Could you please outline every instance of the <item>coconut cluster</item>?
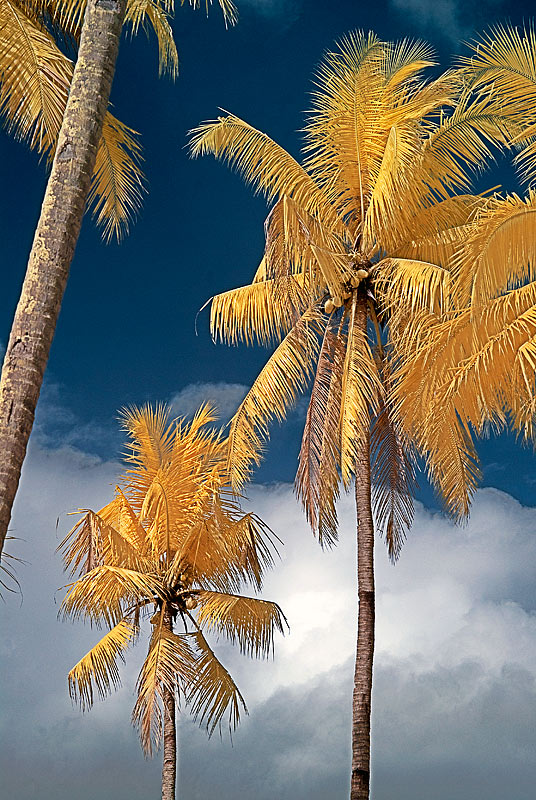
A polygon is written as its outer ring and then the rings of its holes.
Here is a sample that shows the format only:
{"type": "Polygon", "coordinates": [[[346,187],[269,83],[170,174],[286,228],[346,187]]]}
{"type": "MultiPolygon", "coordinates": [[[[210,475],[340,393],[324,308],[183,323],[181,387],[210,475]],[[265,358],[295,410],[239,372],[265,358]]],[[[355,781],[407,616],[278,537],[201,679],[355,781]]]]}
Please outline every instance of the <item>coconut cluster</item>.
{"type": "Polygon", "coordinates": [[[340,294],[337,294],[332,297],[327,299],[324,306],[325,313],[330,314],[337,308],[341,307],[345,301],[351,297],[353,290],[357,288],[361,282],[369,277],[369,271],[361,268],[351,274],[347,282],[344,286],[340,294]]]}

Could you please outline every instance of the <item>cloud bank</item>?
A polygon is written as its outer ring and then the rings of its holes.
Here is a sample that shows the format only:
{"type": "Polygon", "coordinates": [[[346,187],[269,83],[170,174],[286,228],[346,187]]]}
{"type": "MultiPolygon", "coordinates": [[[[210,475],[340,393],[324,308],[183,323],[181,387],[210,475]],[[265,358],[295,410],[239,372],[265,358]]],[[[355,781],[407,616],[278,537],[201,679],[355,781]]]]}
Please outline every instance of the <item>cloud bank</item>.
{"type": "MultiPolygon", "coordinates": [[[[412,531],[398,564],[392,568],[380,541],[377,548],[377,638],[373,716],[373,789],[375,800],[477,800],[532,799],[536,768],[533,721],[536,715],[536,623],[533,578],[536,561],[536,512],[495,489],[478,491],[470,524],[460,529],[419,505],[412,531]]],[[[226,735],[210,739],[182,714],[180,736],[180,796],[186,800],[253,798],[260,800],[344,800],[348,788],[350,709],[355,639],[355,514],[351,497],[342,497],[340,543],[334,550],[322,552],[308,530],[289,485],[251,487],[249,504],[285,542],[279,563],[267,579],[263,595],[280,603],[290,622],[290,634],[276,641],[274,661],[250,662],[223,641],[215,646],[245,695],[250,711],[230,742],[226,735]]],[[[32,563],[17,569],[24,591],[24,603],[8,595],[2,607],[2,751],[0,758],[5,796],[25,800],[128,800],[143,800],[158,793],[161,760],[145,761],[130,722],[135,681],[144,652],[143,641],[127,657],[121,690],[86,715],[70,705],[66,682],[67,671],[95,641],[99,632],[56,620],[65,578],[54,550],[71,523],[64,513],[78,507],[99,507],[109,500],[120,466],[68,446],[53,450],[40,443],[31,446],[12,526],[12,552],[32,563]]]]}

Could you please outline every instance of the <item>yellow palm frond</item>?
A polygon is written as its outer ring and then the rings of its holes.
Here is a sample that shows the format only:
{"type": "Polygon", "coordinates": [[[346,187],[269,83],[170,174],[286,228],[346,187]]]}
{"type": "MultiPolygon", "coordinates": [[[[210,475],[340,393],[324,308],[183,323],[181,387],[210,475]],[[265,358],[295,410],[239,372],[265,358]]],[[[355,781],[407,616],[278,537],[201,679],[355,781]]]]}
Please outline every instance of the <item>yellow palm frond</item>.
{"type": "Polygon", "coordinates": [[[536,192],[530,191],[527,197],[522,199],[515,195],[490,199],[477,216],[473,232],[457,255],[454,267],[461,304],[471,299],[477,309],[488,300],[527,280],[532,281],[536,276],[534,266],[536,259],[536,192]]]}
{"type": "Polygon", "coordinates": [[[381,299],[383,307],[391,310],[393,315],[401,315],[403,325],[404,316],[422,310],[432,314],[440,315],[448,310],[451,285],[451,276],[448,270],[443,269],[435,264],[414,260],[399,258],[389,258],[379,262],[376,268],[377,275],[375,286],[381,299]]]}
{"type": "Polygon", "coordinates": [[[180,563],[186,563],[192,572],[193,579],[199,584],[216,588],[219,591],[238,591],[243,581],[249,581],[259,590],[262,586],[262,580],[265,570],[273,566],[276,549],[274,541],[275,536],[269,527],[253,513],[241,514],[237,517],[213,506],[211,513],[192,527],[177,555],[177,563],[170,569],[176,569],[180,563]]]}
{"type": "Polygon", "coordinates": [[[54,148],[64,111],[73,70],[72,62],[63,55],[46,29],[37,19],[27,16],[19,4],[10,0],[3,0],[0,7],[0,109],[9,131],[17,138],[26,140],[32,149],[44,154],[54,148]]]}
{"type": "Polygon", "coordinates": [[[211,300],[210,326],[213,338],[222,340],[234,345],[241,341],[251,345],[256,341],[264,345],[274,342],[289,332],[296,320],[297,313],[303,310],[303,275],[291,275],[284,283],[284,287],[276,284],[273,280],[258,281],[246,286],[216,295],[211,300]]]}
{"type": "Polygon", "coordinates": [[[131,621],[123,619],[110,631],[72,668],[68,675],[69,691],[71,698],[79,702],[83,710],[88,710],[93,704],[95,691],[102,700],[121,685],[117,661],[118,657],[123,658],[123,651],[128,647],[136,633],[136,628],[131,621]]]}
{"type": "Polygon", "coordinates": [[[153,30],[157,38],[159,53],[159,74],[168,73],[172,79],[177,78],[179,67],[179,59],[169,19],[169,15],[172,10],[173,4],[168,2],[164,3],[153,0],[128,0],[125,16],[125,23],[131,25],[132,35],[137,35],[141,26],[148,32],[149,25],[153,30]]]}
{"type": "Polygon", "coordinates": [[[163,615],[161,611],[153,619],[153,629],[148,654],[141,669],[136,686],[138,695],[132,714],[133,724],[137,727],[142,746],[146,754],[150,756],[159,746],[162,734],[162,713],[160,703],[163,697],[164,690],[168,690],[178,702],[181,691],[185,696],[191,684],[198,680],[197,655],[191,645],[191,635],[177,635],[168,630],[163,623],[163,615]]]}
{"type": "MultiPolygon", "coordinates": [[[[9,131],[17,138],[26,140],[31,148],[49,157],[54,151],[64,112],[73,71],[73,64],[59,49],[51,35],[36,16],[27,16],[25,7],[10,0],[6,0],[0,6],[0,109],[9,131]]],[[[102,227],[107,240],[114,234],[119,239],[140,206],[143,193],[143,175],[139,168],[140,148],[132,130],[108,113],[105,119],[88,201],[93,204],[97,222],[102,227]]]]}
{"type": "Polygon", "coordinates": [[[501,147],[508,147],[511,141],[513,129],[507,118],[499,112],[491,96],[475,96],[468,90],[460,99],[451,115],[442,117],[441,122],[430,134],[425,143],[421,165],[421,181],[425,183],[440,197],[446,197],[449,190],[468,190],[471,186],[472,176],[492,161],[495,153],[501,147]]]}
{"type": "Polygon", "coordinates": [[[113,236],[119,241],[128,231],[130,223],[139,210],[145,189],[139,165],[141,158],[141,149],[133,131],[107,112],[97,153],[95,169],[87,202],[93,206],[93,212],[97,223],[103,230],[103,236],[109,241],[113,236]]]}
{"type": "Polygon", "coordinates": [[[366,325],[366,317],[362,308],[358,307],[362,303],[356,291],[353,297],[342,378],[340,417],[340,465],[343,484],[348,488],[351,478],[355,473],[359,441],[362,436],[362,431],[370,426],[370,415],[377,407],[378,395],[383,391],[377,368],[371,353],[363,323],[366,325]]]}
{"type": "Polygon", "coordinates": [[[256,657],[265,657],[273,653],[274,630],[283,633],[286,620],[278,604],[260,599],[208,591],[200,591],[196,594],[200,608],[197,617],[198,624],[208,631],[215,631],[227,637],[233,644],[238,642],[241,652],[256,657]]]}
{"type": "MultiPolygon", "coordinates": [[[[373,508],[377,527],[385,540],[390,558],[393,562],[397,560],[408,531],[412,524],[414,513],[413,498],[416,486],[415,474],[416,470],[415,463],[409,444],[405,440],[388,403],[381,395],[379,401],[380,405],[379,410],[372,423],[371,432],[371,463],[373,508]]],[[[382,364],[381,375],[386,397],[392,397],[390,370],[385,360],[382,364]]]]}
{"type": "Polygon", "coordinates": [[[140,526],[133,527],[131,520],[124,524],[124,498],[115,499],[98,514],[89,510],[82,510],[77,513],[84,514],[57,548],[63,550],[65,568],[70,570],[71,574],[89,572],[97,566],[103,565],[122,566],[139,571],[154,568],[154,564],[146,556],[146,545],[140,534],[144,531],[140,526]],[[118,522],[117,528],[113,525],[118,522]]]}
{"type": "Polygon", "coordinates": [[[103,565],[97,567],[69,586],[69,590],[61,605],[60,612],[74,620],[83,617],[98,625],[103,623],[111,627],[115,626],[123,617],[126,609],[145,600],[152,602],[155,597],[164,598],[165,592],[161,579],[157,574],[143,573],[115,566],[103,565]]]}
{"type": "Polygon", "coordinates": [[[272,419],[283,420],[287,410],[306,387],[311,376],[319,347],[319,335],[326,320],[312,307],[304,313],[272,355],[262,370],[231,420],[228,441],[228,465],[231,484],[234,489],[239,489],[249,477],[253,463],[259,465],[262,456],[263,444],[268,437],[268,424],[272,419]]]}
{"type": "Polygon", "coordinates": [[[328,199],[305,169],[282,148],[266,135],[232,114],[228,114],[213,121],[206,122],[191,131],[191,152],[194,157],[210,153],[237,169],[246,181],[265,194],[269,201],[274,200],[284,195],[291,197],[301,207],[313,215],[336,224],[336,217],[328,199]]]}
{"type": "Polygon", "coordinates": [[[187,699],[194,717],[200,724],[205,725],[210,735],[220,723],[227,712],[230,731],[237,727],[242,709],[247,714],[246,704],[231,676],[215,655],[200,630],[189,635],[197,650],[196,674],[187,699]]]}
{"type": "Polygon", "coordinates": [[[306,169],[317,177],[341,217],[347,220],[354,234],[364,219],[383,153],[386,135],[380,124],[375,110],[380,102],[384,82],[381,72],[381,62],[386,45],[378,40],[374,35],[357,32],[340,40],[337,52],[327,54],[317,72],[316,82],[319,88],[314,97],[314,106],[305,130],[306,169]]]}
{"type": "Polygon", "coordinates": [[[338,538],[338,519],[335,505],[339,495],[339,475],[340,419],[342,376],[345,357],[345,342],[341,334],[341,324],[336,331],[331,319],[326,327],[310,398],[299,457],[299,464],[295,482],[296,492],[303,505],[308,521],[322,546],[331,546],[338,538]]]}

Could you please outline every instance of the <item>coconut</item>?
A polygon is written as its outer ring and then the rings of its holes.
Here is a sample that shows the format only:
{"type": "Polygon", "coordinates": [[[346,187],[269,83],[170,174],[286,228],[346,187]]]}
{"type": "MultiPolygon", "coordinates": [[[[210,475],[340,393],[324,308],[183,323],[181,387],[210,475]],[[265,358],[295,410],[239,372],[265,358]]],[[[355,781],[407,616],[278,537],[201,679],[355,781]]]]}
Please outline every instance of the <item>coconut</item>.
{"type": "Polygon", "coordinates": [[[198,604],[197,600],[192,596],[188,596],[185,601],[185,605],[188,610],[192,610],[196,608],[198,604]]]}
{"type": "Polygon", "coordinates": [[[369,276],[369,272],[367,270],[363,269],[359,269],[358,271],[357,269],[356,275],[360,280],[364,280],[365,279],[369,276]]]}
{"type": "Polygon", "coordinates": [[[335,307],[341,307],[343,304],[343,300],[341,296],[340,295],[336,295],[332,297],[332,302],[335,307]]]}
{"type": "Polygon", "coordinates": [[[325,313],[330,314],[334,311],[335,307],[335,306],[332,300],[328,299],[325,303],[324,308],[325,313]]]}

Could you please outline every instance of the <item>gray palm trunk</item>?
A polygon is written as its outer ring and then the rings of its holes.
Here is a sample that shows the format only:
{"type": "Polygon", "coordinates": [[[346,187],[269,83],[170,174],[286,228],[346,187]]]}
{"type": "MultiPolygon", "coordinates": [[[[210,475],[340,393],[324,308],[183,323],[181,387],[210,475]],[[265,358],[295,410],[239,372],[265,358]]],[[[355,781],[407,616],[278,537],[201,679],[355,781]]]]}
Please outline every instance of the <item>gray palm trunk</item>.
{"type": "Polygon", "coordinates": [[[28,263],[27,270],[6,350],[0,383],[0,554],[4,544],[46,366],[64,292],[84,213],[111,88],[127,0],[88,0],[82,30],[79,51],[55,154],[28,263]]]}
{"type": "MultiPolygon", "coordinates": [[[[353,713],[352,730],[352,766],[350,800],[368,800],[370,789],[370,724],[375,625],[374,546],[374,529],[371,498],[370,431],[367,427],[360,435],[356,465],[355,493],[357,512],[357,560],[359,609],[358,614],[358,629],[352,709],[353,713]]],[[[367,327],[367,298],[362,290],[357,301],[356,322],[366,337],[367,327]]]]}
{"type": "MultiPolygon", "coordinates": [[[[163,756],[162,779],[162,800],[175,800],[177,761],[176,730],[176,706],[174,693],[169,688],[164,688],[163,693],[163,756]]],[[[173,630],[173,624],[170,612],[166,611],[164,615],[164,620],[163,624],[171,631],[173,630]]]]}

